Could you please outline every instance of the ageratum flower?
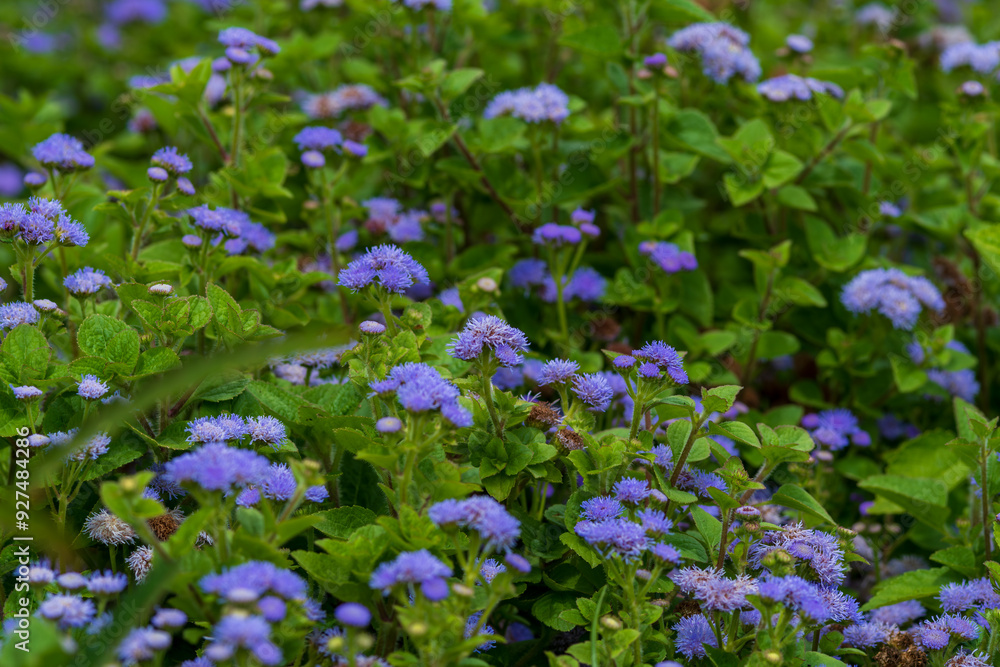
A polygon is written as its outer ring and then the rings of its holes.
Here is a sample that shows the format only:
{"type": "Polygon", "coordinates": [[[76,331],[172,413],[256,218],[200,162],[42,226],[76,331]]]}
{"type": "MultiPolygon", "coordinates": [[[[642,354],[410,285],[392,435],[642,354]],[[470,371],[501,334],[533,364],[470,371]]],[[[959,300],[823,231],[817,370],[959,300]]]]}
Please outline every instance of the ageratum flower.
{"type": "Polygon", "coordinates": [[[190,483],[210,491],[223,491],[227,492],[256,483],[266,474],[269,466],[267,459],[249,450],[231,448],[222,443],[213,442],[173,459],[166,464],[166,474],[173,483],[190,483]]]}
{"type": "Polygon", "coordinates": [[[401,553],[395,560],[382,563],[375,569],[370,579],[369,584],[372,589],[381,590],[387,595],[394,587],[404,584],[419,584],[424,587],[442,582],[452,575],[452,569],[424,549],[417,551],[401,553]]]}
{"type": "Polygon", "coordinates": [[[870,312],[876,310],[891,320],[894,328],[908,330],[912,329],[924,306],[935,312],[941,312],[945,306],[944,300],[937,288],[926,278],[918,276],[910,276],[895,268],[889,269],[874,269],[861,272],[844,287],[841,296],[841,301],[848,310],[857,314],[870,312]]]}
{"type": "Polygon", "coordinates": [[[802,54],[811,52],[814,46],[811,39],[803,35],[794,34],[787,36],[785,43],[789,50],[795,53],[802,54]]]}
{"type": "Polygon", "coordinates": [[[960,583],[947,584],[941,588],[938,598],[944,611],[949,612],[961,612],[969,610],[975,610],[981,612],[987,609],[1000,609],[1000,596],[994,590],[990,579],[985,577],[960,583]]]}
{"type": "Polygon", "coordinates": [[[681,52],[697,53],[701,56],[704,74],[718,83],[727,83],[733,76],[738,75],[748,82],[756,81],[761,76],[761,68],[757,59],[748,48],[749,37],[745,32],[726,23],[695,23],[673,34],[667,43],[672,48],[681,52]]]}
{"type": "Polygon", "coordinates": [[[437,410],[450,422],[459,427],[472,426],[472,414],[458,403],[461,391],[450,382],[442,377],[436,369],[424,363],[407,362],[391,369],[385,380],[373,382],[369,385],[375,394],[384,395],[394,394],[407,412],[418,413],[437,410]]]}
{"type": "MultiPolygon", "coordinates": [[[[470,616],[466,623],[464,633],[464,638],[469,639],[476,635],[493,635],[495,631],[492,626],[484,623],[480,625],[482,615],[482,611],[477,611],[470,616]]],[[[492,640],[487,640],[477,645],[474,651],[476,653],[488,651],[495,647],[496,642],[492,640]]]]}
{"type": "Polygon", "coordinates": [[[586,521],[580,521],[574,527],[574,532],[581,537],[606,558],[617,557],[626,562],[631,562],[640,557],[651,544],[646,535],[644,528],[640,525],[624,518],[619,518],[600,522],[586,521]]]}
{"type": "Polygon", "coordinates": [[[224,207],[219,207],[212,209],[205,205],[187,210],[197,228],[210,232],[219,232],[230,237],[239,237],[244,223],[250,222],[249,216],[244,212],[224,207]]]}
{"type": "Polygon", "coordinates": [[[809,77],[802,77],[792,74],[788,74],[772,78],[758,84],[757,91],[766,98],[774,102],[784,102],[791,99],[806,100],[812,99],[813,93],[827,94],[837,98],[843,97],[844,93],[843,89],[833,83],[819,80],[809,77]]]}
{"type": "Polygon", "coordinates": [[[78,384],[78,395],[88,400],[95,400],[104,396],[109,390],[108,385],[95,376],[89,374],[83,376],[78,384]]]}
{"type": "Polygon", "coordinates": [[[553,247],[559,247],[565,244],[573,245],[579,243],[582,239],[582,232],[576,227],[568,225],[561,225],[554,223],[546,223],[535,230],[532,237],[534,243],[540,245],[547,245],[553,247]]]}
{"type": "Polygon", "coordinates": [[[581,401],[589,406],[589,410],[595,412],[602,412],[607,410],[614,396],[614,391],[606,378],[600,372],[576,376],[573,381],[572,391],[581,401]]]}
{"type": "Polygon", "coordinates": [[[152,157],[151,161],[153,165],[163,168],[171,174],[175,176],[179,176],[190,172],[193,168],[193,164],[187,155],[179,153],[176,147],[168,146],[157,150],[152,157]]]}
{"type": "Polygon", "coordinates": [[[367,110],[374,106],[387,106],[387,101],[366,84],[349,84],[340,87],[331,92],[306,96],[302,103],[302,110],[312,119],[324,119],[337,118],[346,111],[367,110]]]}
{"type": "Polygon", "coordinates": [[[718,647],[718,642],[716,636],[706,618],[701,614],[695,614],[681,619],[672,627],[676,633],[674,641],[675,649],[689,659],[698,659],[706,656],[705,646],[718,647]]]}
{"type": "Polygon", "coordinates": [[[944,667],[990,667],[989,656],[979,651],[966,652],[964,649],[960,649],[945,663],[944,667]]]}
{"type": "Polygon", "coordinates": [[[480,569],[480,574],[486,583],[491,583],[498,575],[507,571],[506,566],[491,558],[484,561],[480,569]]]}
{"type": "Polygon", "coordinates": [[[240,565],[223,569],[222,573],[206,575],[199,582],[199,586],[205,593],[214,594],[227,599],[241,596],[240,591],[249,591],[255,600],[267,594],[272,594],[286,600],[305,601],[307,589],[306,582],[298,575],[288,570],[280,568],[269,562],[257,561],[250,561],[240,565]]]}
{"type": "Polygon", "coordinates": [[[429,284],[429,278],[426,269],[398,247],[386,244],[370,249],[361,257],[351,262],[339,275],[339,284],[356,292],[369,286],[377,286],[394,293],[401,293],[414,284],[429,284]]]}
{"type": "Polygon", "coordinates": [[[20,400],[31,400],[42,396],[44,392],[40,389],[31,385],[19,386],[9,385],[15,397],[20,400]]]}
{"type": "Polygon", "coordinates": [[[55,621],[61,629],[78,628],[83,626],[90,622],[96,615],[96,607],[92,601],[75,595],[52,594],[39,605],[37,612],[38,616],[55,621]]]}
{"type": "Polygon", "coordinates": [[[84,267],[64,278],[63,285],[73,294],[77,296],[83,296],[95,294],[103,288],[107,288],[112,286],[112,282],[102,270],[89,267],[84,267]]]}
{"type": "Polygon", "coordinates": [[[870,435],[859,427],[858,421],[851,411],[845,408],[838,408],[804,416],[802,420],[802,426],[810,431],[810,435],[816,442],[832,451],[838,451],[846,447],[850,442],[859,446],[868,446],[872,443],[870,435]]]}
{"type": "Polygon", "coordinates": [[[674,348],[660,341],[652,341],[632,353],[632,357],[653,363],[662,371],[666,372],[668,378],[678,385],[688,384],[688,377],[683,365],[683,360],[674,348]]]}
{"type": "Polygon", "coordinates": [[[489,103],[484,111],[484,118],[489,119],[507,115],[532,123],[538,123],[550,121],[558,125],[569,116],[569,97],[555,85],[543,83],[534,88],[524,88],[500,93],[489,103]]]}
{"type": "Polygon", "coordinates": [[[303,128],[293,139],[301,151],[325,151],[338,149],[343,142],[343,138],[340,132],[336,130],[320,126],[303,128]]]}
{"type": "Polygon", "coordinates": [[[129,667],[155,658],[158,651],[164,651],[170,646],[172,639],[170,634],[152,627],[134,628],[123,640],[118,649],[117,654],[124,667],[129,667]]]}
{"type": "Polygon", "coordinates": [[[523,362],[523,353],[527,351],[529,344],[525,334],[496,316],[486,315],[481,317],[470,319],[458,336],[448,346],[451,356],[468,362],[485,356],[494,358],[501,366],[512,367],[523,362]]]}
{"type": "Polygon", "coordinates": [[[888,32],[895,20],[895,11],[878,2],[873,2],[861,8],[855,13],[854,20],[857,25],[862,26],[872,26],[884,33],[888,32]]]}
{"type": "Polygon", "coordinates": [[[579,368],[579,364],[574,361],[562,359],[556,359],[545,363],[538,375],[537,380],[537,384],[542,386],[567,383],[574,379],[579,368]]]}
{"type": "Polygon", "coordinates": [[[639,244],[639,253],[650,257],[667,275],[683,271],[691,271],[697,269],[698,265],[696,257],[692,253],[680,250],[677,245],[665,242],[646,241],[639,244]]]}
{"type": "Polygon", "coordinates": [[[967,41],[949,46],[942,51],[939,62],[942,70],[946,72],[950,72],[961,67],[968,67],[977,73],[987,75],[993,73],[1000,65],[1000,41],[994,41],[979,45],[971,41],[967,41]]]}
{"type": "Polygon", "coordinates": [[[101,572],[99,571],[91,574],[87,582],[87,590],[94,595],[105,596],[118,595],[127,585],[128,581],[126,575],[113,573],[109,570],[101,572]]]}
{"type": "Polygon", "coordinates": [[[785,526],[780,530],[768,531],[763,538],[752,545],[749,552],[748,561],[755,567],[759,569],[763,567],[763,559],[769,554],[778,550],[783,550],[810,568],[819,582],[825,586],[838,586],[843,582],[845,574],[844,552],[835,537],[819,531],[806,529],[800,523],[785,526]]]}
{"type": "Polygon", "coordinates": [[[54,229],[54,236],[56,241],[62,245],[67,246],[76,246],[81,247],[86,246],[89,241],[89,234],[83,225],[65,214],[60,214],[56,222],[54,229]]]}
{"type": "Polygon", "coordinates": [[[180,628],[186,625],[188,619],[187,614],[180,610],[171,608],[162,608],[156,610],[151,622],[154,627],[161,628],[169,628],[173,629],[180,628]]]}
{"type": "Polygon", "coordinates": [[[463,500],[447,500],[437,503],[428,510],[428,515],[436,525],[455,525],[476,530],[485,541],[484,546],[486,550],[501,550],[508,551],[513,547],[520,535],[520,522],[515,518],[498,502],[487,496],[473,496],[463,500]]]}
{"type": "Polygon", "coordinates": [[[239,613],[230,613],[222,618],[213,628],[210,643],[204,653],[213,663],[228,661],[239,649],[245,649],[251,653],[257,661],[268,667],[280,664],[282,660],[281,650],[270,640],[271,627],[262,616],[246,615],[239,613]]]}
{"type": "Polygon", "coordinates": [[[95,162],[94,158],[84,150],[83,144],[78,139],[66,134],[56,133],[33,147],[32,152],[35,159],[44,167],[67,173],[80,170],[87,170],[94,166],[95,162]]]}
{"type": "MultiPolygon", "coordinates": [[[[107,452],[111,441],[110,436],[106,433],[99,433],[92,438],[82,447],[76,449],[73,453],[69,455],[69,460],[78,462],[86,459],[95,460],[107,452]]],[[[54,447],[59,447],[70,444],[75,438],[78,432],[77,427],[66,432],[56,432],[49,434],[50,444],[54,447]]]]}
{"type": "Polygon", "coordinates": [[[638,505],[644,501],[649,497],[651,490],[647,481],[643,479],[631,478],[625,477],[614,484],[613,491],[617,500],[628,505],[638,505]]]}
{"type": "Polygon", "coordinates": [[[915,600],[909,600],[876,609],[872,611],[870,617],[872,621],[900,627],[925,615],[926,610],[921,603],[915,600]]]}

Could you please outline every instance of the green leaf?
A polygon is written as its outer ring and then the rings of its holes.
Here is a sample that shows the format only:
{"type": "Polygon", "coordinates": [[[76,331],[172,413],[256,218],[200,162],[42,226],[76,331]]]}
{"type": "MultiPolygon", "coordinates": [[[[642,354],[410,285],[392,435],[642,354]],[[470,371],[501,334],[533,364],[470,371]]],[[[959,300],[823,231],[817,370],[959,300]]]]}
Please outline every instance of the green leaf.
{"type": "Polygon", "coordinates": [[[330,537],[347,540],[358,528],[365,525],[374,524],[377,517],[375,513],[366,508],[357,506],[348,506],[319,512],[315,516],[319,517],[319,522],[315,524],[315,528],[330,537]]]}
{"type": "Polygon", "coordinates": [[[823,267],[836,272],[844,272],[856,265],[864,256],[867,244],[867,238],[864,234],[852,233],[844,237],[837,237],[827,223],[817,218],[811,216],[806,218],[805,225],[808,246],[816,262],[823,267]]]}
{"type": "Polygon", "coordinates": [[[176,353],[170,348],[160,347],[156,347],[148,350],[140,354],[136,365],[132,374],[134,378],[161,373],[172,369],[180,365],[180,360],[176,353]]]}
{"type": "Polygon", "coordinates": [[[893,355],[889,357],[894,381],[900,393],[910,393],[916,391],[925,385],[928,379],[927,373],[914,365],[910,360],[898,355],[893,355]]]}
{"type": "Polygon", "coordinates": [[[450,102],[464,93],[479,79],[483,76],[484,71],[477,68],[462,68],[451,71],[447,74],[441,84],[440,89],[442,99],[446,102],[450,102]]]}
{"type": "Polygon", "coordinates": [[[729,172],[725,174],[723,180],[728,197],[732,206],[739,207],[754,200],[764,192],[764,183],[760,180],[751,180],[742,174],[729,172]]]}
{"type": "Polygon", "coordinates": [[[952,546],[952,547],[934,552],[930,557],[931,561],[947,566],[959,573],[970,579],[978,577],[980,573],[975,552],[968,547],[962,546],[952,546]]]}
{"type": "Polygon", "coordinates": [[[560,37],[559,44],[592,55],[605,59],[617,58],[622,53],[622,46],[617,29],[605,23],[598,23],[577,32],[560,37]]]}
{"type": "Polygon", "coordinates": [[[947,507],[947,488],[942,480],[931,478],[911,478],[894,475],[880,475],[867,478],[858,485],[901,507],[917,520],[944,534],[948,534],[945,525],[949,515],[947,507]]]}
{"type": "Polygon", "coordinates": [[[531,612],[534,617],[546,625],[560,632],[566,632],[576,627],[574,624],[560,618],[561,612],[576,609],[576,595],[564,592],[550,592],[539,598],[531,607],[531,612]]]}
{"type": "Polygon", "coordinates": [[[6,371],[3,375],[9,384],[22,385],[29,385],[38,380],[46,378],[51,352],[45,337],[36,327],[24,324],[14,327],[6,336],[0,348],[0,354],[6,371]]]}
{"type": "Polygon", "coordinates": [[[790,208],[808,211],[816,211],[818,208],[816,203],[812,196],[803,187],[792,185],[787,185],[778,190],[777,197],[779,203],[790,208]]]}
{"type": "Polygon", "coordinates": [[[793,355],[799,351],[800,347],[799,339],[786,331],[764,331],[759,337],[757,349],[757,355],[759,359],[764,360],[774,359],[783,356],[793,355]]]}
{"type": "Polygon", "coordinates": [[[702,409],[704,413],[721,412],[719,413],[727,412],[733,405],[738,394],[742,387],[737,385],[725,385],[709,389],[702,389],[702,409]]]}
{"type": "Polygon", "coordinates": [[[766,187],[770,189],[776,188],[783,185],[788,182],[800,173],[804,165],[801,161],[791,154],[784,151],[778,150],[773,153],[768,161],[763,173],[763,182],[766,187]]]}
{"type": "Polygon", "coordinates": [[[761,448],[761,444],[753,430],[747,425],[741,422],[724,422],[720,423],[710,422],[708,424],[710,433],[727,437],[741,443],[757,449],[761,448]]]}
{"type": "Polygon", "coordinates": [[[665,19],[680,22],[713,22],[717,20],[716,17],[693,0],[657,0],[653,4],[654,9],[658,14],[663,15],[665,19]]]}
{"type": "Polygon", "coordinates": [[[996,273],[1000,274],[1000,223],[991,225],[984,225],[974,229],[966,229],[965,234],[985,263],[996,273]]]}
{"type": "Polygon", "coordinates": [[[709,514],[699,506],[694,506],[690,508],[690,513],[700,534],[701,534],[710,550],[714,550],[721,543],[722,525],[720,521],[709,514]]]}
{"type": "Polygon", "coordinates": [[[911,571],[897,576],[885,579],[874,587],[874,596],[862,607],[863,612],[909,600],[915,600],[937,597],[942,586],[960,578],[948,568],[941,567],[911,571]]]}
{"type": "Polygon", "coordinates": [[[81,325],[76,337],[79,347],[86,354],[100,357],[110,362],[107,371],[130,376],[139,358],[140,344],[138,333],[122,321],[105,315],[97,314],[89,316],[81,325]]]}
{"type": "Polygon", "coordinates": [[[771,502],[792,509],[808,514],[817,519],[835,526],[837,524],[822,505],[806,491],[797,485],[785,484],[772,496],[771,502]]]}

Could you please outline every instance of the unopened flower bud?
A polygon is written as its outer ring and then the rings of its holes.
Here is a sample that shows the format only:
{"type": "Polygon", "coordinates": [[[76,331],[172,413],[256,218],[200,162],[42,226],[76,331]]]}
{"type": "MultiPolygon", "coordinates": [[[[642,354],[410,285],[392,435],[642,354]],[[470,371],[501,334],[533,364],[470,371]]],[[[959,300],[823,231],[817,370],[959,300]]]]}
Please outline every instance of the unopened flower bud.
{"type": "Polygon", "coordinates": [[[612,616],[605,616],[601,618],[601,624],[606,628],[612,630],[620,630],[623,626],[620,620],[612,616]]]}
{"type": "Polygon", "coordinates": [[[452,585],[452,589],[455,594],[460,596],[469,598],[473,597],[475,591],[471,588],[463,584],[456,583],[452,585]]]}
{"type": "Polygon", "coordinates": [[[423,623],[417,622],[412,624],[406,628],[407,633],[412,636],[422,636],[427,633],[428,629],[427,625],[423,623]]]}
{"type": "Polygon", "coordinates": [[[497,290],[498,286],[495,280],[491,278],[487,277],[483,277],[478,280],[476,284],[479,289],[483,291],[489,292],[493,292],[497,290]]]}

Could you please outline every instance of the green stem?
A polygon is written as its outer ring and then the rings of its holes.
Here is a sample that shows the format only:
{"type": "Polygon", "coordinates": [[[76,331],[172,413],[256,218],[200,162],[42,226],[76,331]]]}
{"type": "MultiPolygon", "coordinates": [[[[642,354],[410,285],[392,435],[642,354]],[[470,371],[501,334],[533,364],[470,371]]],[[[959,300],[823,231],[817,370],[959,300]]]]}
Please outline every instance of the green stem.
{"type": "Polygon", "coordinates": [[[483,396],[487,409],[489,413],[498,437],[503,438],[503,427],[498,417],[494,403],[493,394],[492,382],[490,374],[482,371],[483,396]]]}
{"type": "Polygon", "coordinates": [[[653,180],[652,184],[653,194],[653,217],[655,218],[659,213],[661,201],[659,147],[660,140],[659,131],[659,89],[657,85],[654,85],[654,98],[652,114],[652,152],[652,164],[653,180]]]}

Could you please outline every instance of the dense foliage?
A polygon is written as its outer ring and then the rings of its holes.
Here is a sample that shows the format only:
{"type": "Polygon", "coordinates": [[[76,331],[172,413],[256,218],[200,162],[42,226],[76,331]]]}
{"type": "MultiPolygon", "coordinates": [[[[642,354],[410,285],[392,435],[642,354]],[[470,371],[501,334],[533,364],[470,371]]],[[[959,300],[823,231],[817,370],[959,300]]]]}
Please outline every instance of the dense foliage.
{"type": "Polygon", "coordinates": [[[998,361],[1000,210],[996,91],[1000,27],[991,3],[950,1],[855,5],[850,2],[471,0],[42,0],[0,4],[8,46],[0,57],[0,475],[1,665],[594,666],[882,665],[956,667],[1000,664],[998,361]]]}

